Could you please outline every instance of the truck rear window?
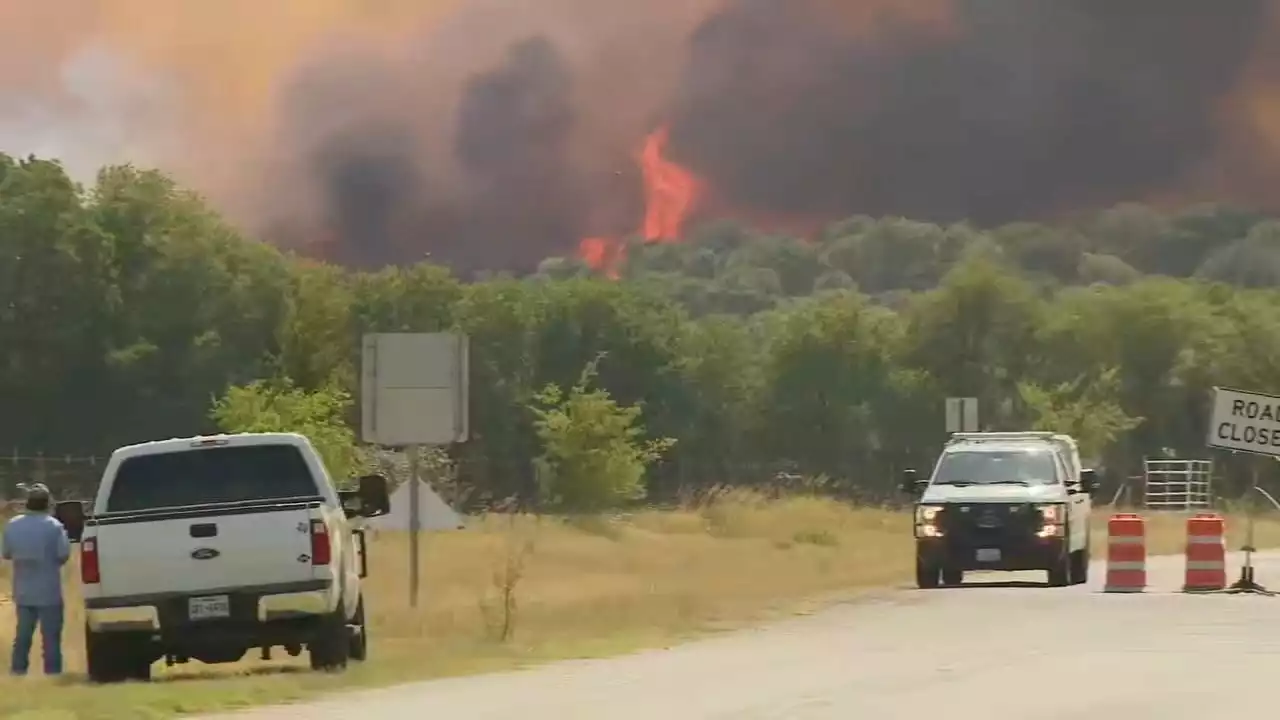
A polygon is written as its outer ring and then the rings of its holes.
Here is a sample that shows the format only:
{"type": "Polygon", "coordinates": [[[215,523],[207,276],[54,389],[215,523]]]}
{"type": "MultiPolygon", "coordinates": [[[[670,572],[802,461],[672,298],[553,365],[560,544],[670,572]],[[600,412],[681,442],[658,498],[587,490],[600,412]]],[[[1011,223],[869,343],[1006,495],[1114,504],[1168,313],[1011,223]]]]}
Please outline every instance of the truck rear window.
{"type": "Polygon", "coordinates": [[[289,445],[252,445],[246,446],[217,447],[132,457],[120,463],[107,503],[107,512],[123,512],[216,503],[317,496],[318,490],[305,459],[296,447],[289,445]]]}

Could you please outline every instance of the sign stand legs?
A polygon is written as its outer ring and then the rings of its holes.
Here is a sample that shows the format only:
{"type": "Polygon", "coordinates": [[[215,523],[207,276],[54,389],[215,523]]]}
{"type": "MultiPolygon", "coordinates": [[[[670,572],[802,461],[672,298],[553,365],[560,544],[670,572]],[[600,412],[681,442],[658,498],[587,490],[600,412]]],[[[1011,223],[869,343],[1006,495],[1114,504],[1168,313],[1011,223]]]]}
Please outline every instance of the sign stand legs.
{"type": "Polygon", "coordinates": [[[1246,593],[1270,596],[1276,595],[1254,580],[1254,570],[1252,556],[1256,552],[1254,531],[1255,519],[1254,505],[1256,501],[1255,497],[1259,490],[1259,473],[1255,462],[1252,473],[1252,484],[1249,494],[1249,499],[1246,504],[1246,538],[1242,550],[1246,554],[1239,579],[1224,591],[1230,594],[1242,594],[1246,593]]]}
{"type": "Polygon", "coordinates": [[[420,445],[411,445],[407,447],[409,470],[409,533],[410,537],[409,554],[409,604],[412,608],[417,606],[419,594],[419,535],[421,523],[419,501],[420,490],[419,485],[419,467],[420,445]]]}

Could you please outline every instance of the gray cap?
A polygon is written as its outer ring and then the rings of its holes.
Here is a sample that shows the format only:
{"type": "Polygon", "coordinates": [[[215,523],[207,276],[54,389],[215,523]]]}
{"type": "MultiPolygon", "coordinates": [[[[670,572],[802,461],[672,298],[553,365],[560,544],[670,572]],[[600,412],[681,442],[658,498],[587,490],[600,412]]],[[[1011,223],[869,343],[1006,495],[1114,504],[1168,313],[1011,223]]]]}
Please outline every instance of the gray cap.
{"type": "Polygon", "coordinates": [[[35,483],[25,486],[27,499],[39,498],[43,498],[47,499],[51,498],[51,493],[48,487],[42,483],[35,483]]]}

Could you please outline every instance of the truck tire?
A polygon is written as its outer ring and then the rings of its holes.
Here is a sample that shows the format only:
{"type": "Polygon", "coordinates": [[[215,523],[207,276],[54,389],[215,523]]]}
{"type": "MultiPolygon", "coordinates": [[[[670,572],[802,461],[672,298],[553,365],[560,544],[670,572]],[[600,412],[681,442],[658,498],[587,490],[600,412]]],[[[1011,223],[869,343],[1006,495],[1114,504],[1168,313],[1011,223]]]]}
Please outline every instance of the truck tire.
{"type": "Polygon", "coordinates": [[[118,643],[113,642],[111,638],[92,631],[85,627],[85,644],[87,675],[90,681],[96,683],[113,683],[122,682],[128,678],[124,666],[120,661],[118,650],[118,643]]]}
{"type": "Polygon", "coordinates": [[[152,677],[152,669],[154,661],[147,656],[138,655],[134,655],[129,658],[128,675],[128,679],[141,682],[149,682],[152,677]]]}
{"type": "Polygon", "coordinates": [[[916,561],[916,583],[918,588],[923,589],[931,589],[939,587],[940,577],[941,571],[939,567],[930,563],[918,555],[916,561]]]}
{"type": "Polygon", "coordinates": [[[1088,580],[1089,568],[1091,559],[1089,546],[1086,544],[1085,548],[1072,554],[1071,559],[1071,578],[1072,584],[1085,584],[1088,580]]]}
{"type": "Polygon", "coordinates": [[[146,653],[146,648],[133,638],[125,635],[98,633],[92,631],[85,627],[87,676],[91,682],[104,684],[124,682],[128,680],[147,681],[151,680],[152,657],[146,653]]]}
{"type": "Polygon", "coordinates": [[[1072,557],[1072,553],[1065,553],[1048,570],[1048,584],[1053,587],[1063,587],[1071,584],[1072,557]]]}
{"type": "Polygon", "coordinates": [[[332,671],[339,671],[346,668],[351,648],[343,605],[340,601],[339,606],[335,612],[323,618],[308,646],[310,665],[313,670],[332,671]]]}
{"type": "Polygon", "coordinates": [[[958,586],[963,584],[964,571],[960,569],[952,567],[944,567],[941,572],[941,576],[942,584],[946,586],[958,586]]]}
{"type": "Polygon", "coordinates": [[[368,644],[368,634],[363,597],[361,595],[356,612],[348,627],[350,649],[349,653],[350,659],[360,662],[367,660],[368,644]]]}

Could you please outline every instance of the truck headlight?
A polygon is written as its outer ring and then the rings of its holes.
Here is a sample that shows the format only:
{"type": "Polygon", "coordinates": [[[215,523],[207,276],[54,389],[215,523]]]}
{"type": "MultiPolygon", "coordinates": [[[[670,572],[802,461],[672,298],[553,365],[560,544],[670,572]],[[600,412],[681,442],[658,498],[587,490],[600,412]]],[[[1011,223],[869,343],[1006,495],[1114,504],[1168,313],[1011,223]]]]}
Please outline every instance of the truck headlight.
{"type": "Polygon", "coordinates": [[[916,519],[917,523],[931,523],[936,522],[937,517],[943,509],[942,506],[934,505],[918,505],[916,508],[916,519]]]}
{"type": "Polygon", "coordinates": [[[1064,537],[1065,533],[1064,525],[1066,517],[1065,504],[1042,504],[1037,506],[1042,518],[1042,525],[1036,536],[1043,538],[1057,538],[1064,537]]]}
{"type": "Polygon", "coordinates": [[[915,533],[917,538],[932,538],[941,537],[945,535],[937,523],[943,506],[931,505],[917,505],[915,513],[915,533]]]}
{"type": "Polygon", "coordinates": [[[1045,524],[1037,533],[1037,537],[1042,538],[1061,538],[1065,536],[1064,526],[1060,524],[1045,524]]]}
{"type": "Polygon", "coordinates": [[[1065,522],[1065,506],[1061,504],[1042,504],[1037,506],[1042,518],[1044,524],[1059,524],[1065,522]]]}

